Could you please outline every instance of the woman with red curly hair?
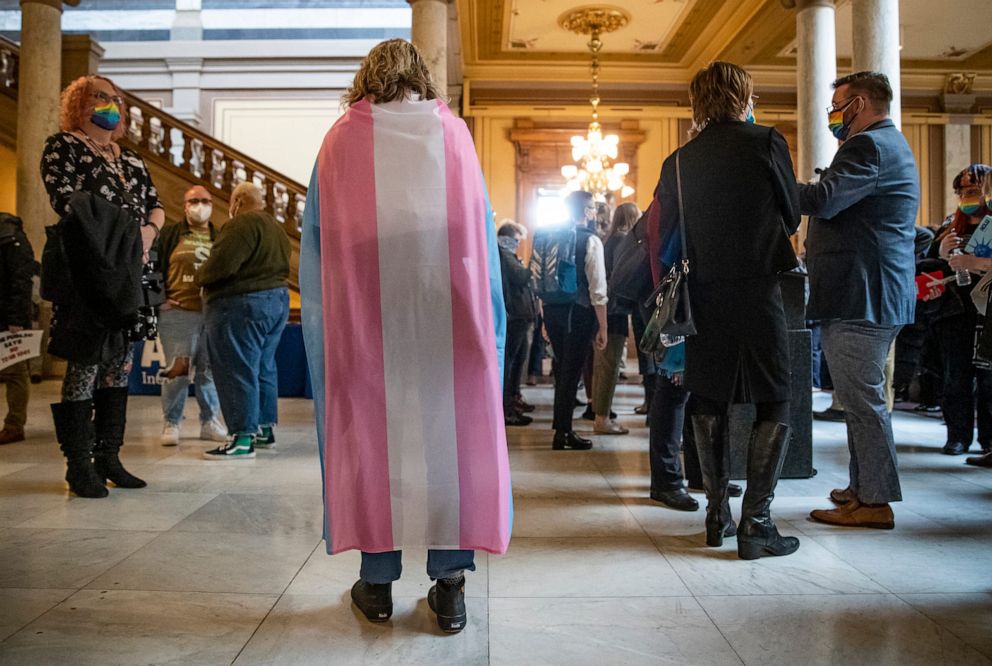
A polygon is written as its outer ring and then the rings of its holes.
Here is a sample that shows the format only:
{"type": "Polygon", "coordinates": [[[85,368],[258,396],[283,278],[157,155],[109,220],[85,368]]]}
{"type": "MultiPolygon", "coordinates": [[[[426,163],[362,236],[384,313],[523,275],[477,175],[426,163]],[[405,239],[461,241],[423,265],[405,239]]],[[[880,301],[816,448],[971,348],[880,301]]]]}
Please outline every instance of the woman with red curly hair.
{"type": "MultiPolygon", "coordinates": [[[[60,298],[53,315],[49,351],[68,360],[61,402],[52,405],[56,435],[68,463],[66,481],[77,496],[96,498],[108,495],[105,483],[109,480],[119,487],[140,488],[147,484],[125,470],[118,457],[124,433],[131,355],[129,330],[101,327],[99,314],[77,296],[60,298]]],[[[164,222],[164,213],[144,161],[134,152],[117,144],[126,131],[122,120],[126,113],[122,93],[108,78],[88,75],[74,80],[61,94],[60,131],[47,139],[41,162],[41,174],[53,208],[61,217],[72,215],[70,200],[78,191],[90,194],[95,202],[112,204],[118,223],[138,225],[145,256],[164,222]]],[[[63,244],[65,254],[72,255],[72,244],[63,244]]]]}

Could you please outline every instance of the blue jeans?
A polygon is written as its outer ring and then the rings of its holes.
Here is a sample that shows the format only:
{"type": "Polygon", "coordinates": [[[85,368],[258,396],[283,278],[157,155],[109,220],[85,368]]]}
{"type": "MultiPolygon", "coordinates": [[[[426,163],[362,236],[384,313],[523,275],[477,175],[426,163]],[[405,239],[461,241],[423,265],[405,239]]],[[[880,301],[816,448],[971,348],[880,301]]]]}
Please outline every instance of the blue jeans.
{"type": "Polygon", "coordinates": [[[879,504],[902,500],[891,420],[885,398],[885,370],[888,351],[901,326],[882,326],[864,321],[831,320],[822,322],[822,344],[830,369],[835,392],[845,409],[850,457],[850,486],[862,503],[879,504]]]}
{"type": "MultiPolygon", "coordinates": [[[[399,579],[402,571],[402,550],[381,553],[370,553],[362,552],[360,578],[368,583],[377,584],[390,583],[399,579]]],[[[433,580],[457,577],[465,570],[474,571],[474,550],[436,550],[432,549],[428,551],[427,574],[433,580]]]]}
{"type": "MultiPolygon", "coordinates": [[[[166,356],[166,363],[171,365],[177,357],[190,357],[191,368],[195,370],[195,396],[199,406],[201,423],[206,423],[220,415],[220,405],[205,347],[205,338],[203,334],[204,318],[201,312],[173,308],[161,312],[159,322],[160,339],[166,356]]],[[[190,380],[187,375],[165,381],[161,388],[161,399],[164,419],[167,424],[178,425],[182,422],[190,380]]]]}
{"type": "Polygon", "coordinates": [[[210,361],[219,393],[221,409],[229,431],[233,434],[255,434],[260,424],[271,425],[277,423],[277,371],[275,363],[275,353],[288,318],[289,302],[288,291],[285,287],[224,297],[213,300],[206,305],[205,328],[210,361]]]}

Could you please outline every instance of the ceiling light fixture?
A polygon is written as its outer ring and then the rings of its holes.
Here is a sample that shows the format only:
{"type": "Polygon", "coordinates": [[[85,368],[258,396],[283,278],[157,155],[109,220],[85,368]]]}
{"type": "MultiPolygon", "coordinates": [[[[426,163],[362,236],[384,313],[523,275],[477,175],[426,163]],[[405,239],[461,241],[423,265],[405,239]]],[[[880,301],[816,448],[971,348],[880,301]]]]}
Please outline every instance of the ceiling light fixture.
{"type": "Polygon", "coordinates": [[[592,107],[592,121],[585,136],[577,135],[571,137],[572,155],[575,164],[567,164],[561,167],[562,176],[567,179],[566,188],[570,191],[583,190],[601,196],[611,191],[620,191],[620,198],[630,197],[635,190],[624,182],[624,178],[629,172],[629,165],[624,162],[611,163],[618,157],[619,135],[613,134],[604,136],[599,119],[598,106],[600,102],[599,92],[600,54],[603,45],[601,35],[622,28],[630,22],[630,16],[623,9],[606,7],[587,7],[568,12],[559,18],[559,25],[568,31],[591,36],[587,45],[592,55],[592,93],[590,99],[592,107]]]}

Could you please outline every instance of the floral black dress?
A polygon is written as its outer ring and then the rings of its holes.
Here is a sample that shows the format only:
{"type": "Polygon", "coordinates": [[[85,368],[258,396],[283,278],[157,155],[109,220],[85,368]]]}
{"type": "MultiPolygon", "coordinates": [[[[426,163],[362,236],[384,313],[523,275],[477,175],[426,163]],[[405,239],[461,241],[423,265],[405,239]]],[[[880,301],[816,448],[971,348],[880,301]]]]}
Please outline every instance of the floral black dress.
{"type": "MultiPolygon", "coordinates": [[[[152,209],[161,207],[156,190],[144,161],[132,150],[121,147],[119,159],[110,161],[100,155],[82,139],[71,133],[61,132],[49,137],[46,141],[41,162],[41,175],[53,208],[60,217],[67,213],[69,198],[77,191],[86,191],[115,204],[129,209],[136,224],[145,224],[152,209]]],[[[126,387],[132,363],[129,344],[124,344],[105,361],[95,364],[80,363],[69,361],[62,389],[63,402],[92,399],[94,388],[126,387]]],[[[53,317],[52,327],[57,329],[60,318],[58,308],[53,317]]]]}

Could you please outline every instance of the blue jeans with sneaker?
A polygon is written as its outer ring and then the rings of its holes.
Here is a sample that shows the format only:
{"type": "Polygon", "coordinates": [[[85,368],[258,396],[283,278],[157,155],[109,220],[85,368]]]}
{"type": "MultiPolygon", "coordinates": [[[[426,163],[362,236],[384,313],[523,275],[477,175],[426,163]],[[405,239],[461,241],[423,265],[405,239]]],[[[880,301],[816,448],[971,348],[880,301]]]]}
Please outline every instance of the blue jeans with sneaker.
{"type": "Polygon", "coordinates": [[[221,409],[229,431],[233,434],[256,434],[260,424],[273,425],[277,422],[278,394],[275,353],[288,318],[289,306],[288,288],[283,287],[213,299],[206,306],[205,329],[210,360],[219,393],[221,409]]]}
{"type": "Polygon", "coordinates": [[[880,325],[865,321],[831,320],[822,322],[822,344],[831,372],[835,392],[845,410],[850,459],[850,487],[863,504],[884,504],[902,499],[891,419],[885,400],[885,370],[888,351],[901,327],[880,325]]]}
{"type": "MultiPolygon", "coordinates": [[[[201,423],[207,423],[220,416],[220,405],[205,346],[203,312],[173,308],[160,312],[159,323],[159,333],[167,363],[171,365],[177,358],[186,357],[190,359],[190,366],[194,371],[195,396],[199,406],[201,423]]],[[[161,387],[161,399],[165,423],[178,426],[183,418],[190,380],[188,375],[167,380],[161,387]]]]}
{"type": "MultiPolygon", "coordinates": [[[[432,549],[428,551],[427,566],[427,574],[432,580],[453,578],[459,576],[464,570],[475,571],[474,550],[438,550],[432,549]]],[[[377,584],[391,583],[399,579],[402,572],[402,551],[396,551],[377,553],[362,552],[360,578],[368,583],[377,584]]]]}

